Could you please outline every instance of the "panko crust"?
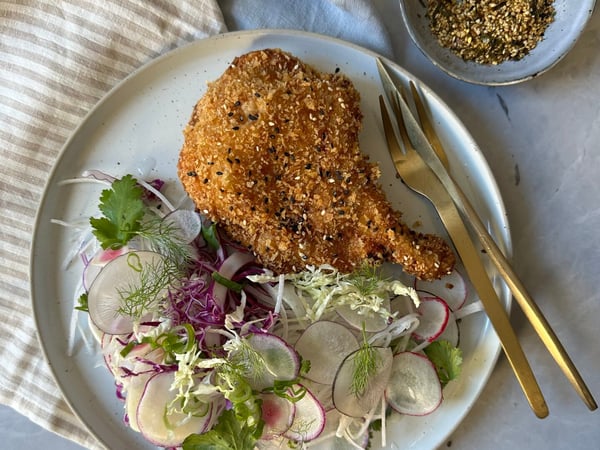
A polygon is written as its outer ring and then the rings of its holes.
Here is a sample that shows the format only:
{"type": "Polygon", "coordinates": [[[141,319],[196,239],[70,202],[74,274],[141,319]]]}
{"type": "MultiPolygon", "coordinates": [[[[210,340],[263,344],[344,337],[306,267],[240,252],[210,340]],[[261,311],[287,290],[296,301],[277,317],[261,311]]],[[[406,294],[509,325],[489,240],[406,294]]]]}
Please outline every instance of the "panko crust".
{"type": "Polygon", "coordinates": [[[209,84],[206,92],[197,103],[186,128],[178,165],[178,174],[185,189],[201,212],[220,224],[231,237],[253,251],[261,263],[277,273],[297,272],[308,265],[329,264],[346,273],[367,261],[375,263],[387,260],[401,264],[405,271],[424,279],[437,278],[451,271],[454,264],[454,254],[441,237],[414,232],[401,221],[400,213],[393,210],[378,183],[379,168],[360,152],[358,136],[361,128],[360,96],[348,78],[340,74],[321,73],[292,55],[276,48],[251,52],[235,58],[220,78],[209,84]]]}

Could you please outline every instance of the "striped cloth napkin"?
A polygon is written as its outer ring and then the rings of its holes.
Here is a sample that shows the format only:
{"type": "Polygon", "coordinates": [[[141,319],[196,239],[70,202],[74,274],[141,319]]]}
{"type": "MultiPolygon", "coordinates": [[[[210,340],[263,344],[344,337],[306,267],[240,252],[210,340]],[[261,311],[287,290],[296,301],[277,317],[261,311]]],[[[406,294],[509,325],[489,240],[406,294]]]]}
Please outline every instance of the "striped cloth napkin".
{"type": "Polygon", "coordinates": [[[253,2],[204,0],[155,1],[141,0],[44,0],[0,1],[0,150],[2,157],[0,167],[0,362],[0,402],[10,406],[42,426],[91,449],[101,447],[69,409],[55,383],[38,344],[29,295],[29,254],[34,218],[46,179],[64,143],[85,115],[114,85],[143,64],[174,47],[227,30],[221,6],[229,21],[237,28],[263,27],[300,28],[336,35],[381,51],[388,50],[382,26],[374,17],[371,5],[365,0],[328,0],[305,2],[286,0],[270,1],[269,15],[253,15],[253,2]],[[320,6],[327,7],[328,15],[319,14],[320,6]],[[307,5],[308,16],[299,5],[307,5]]]}

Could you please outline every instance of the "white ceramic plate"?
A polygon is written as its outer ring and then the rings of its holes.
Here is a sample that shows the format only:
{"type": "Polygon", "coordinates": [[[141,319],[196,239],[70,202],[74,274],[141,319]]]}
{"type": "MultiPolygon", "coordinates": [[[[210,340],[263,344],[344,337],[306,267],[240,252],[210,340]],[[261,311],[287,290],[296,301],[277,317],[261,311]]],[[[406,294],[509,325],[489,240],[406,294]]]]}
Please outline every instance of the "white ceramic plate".
{"type": "Polygon", "coordinates": [[[504,85],[516,83],[528,80],[540,75],[555,66],[571,49],[579,38],[591,16],[595,6],[596,0],[554,0],[555,14],[554,20],[545,31],[544,37],[532,51],[519,61],[507,61],[497,65],[485,65],[465,61],[448,49],[441,46],[431,32],[429,28],[429,20],[426,16],[426,7],[423,2],[411,0],[400,0],[400,6],[403,19],[411,37],[417,46],[431,61],[435,65],[453,77],[471,83],[486,85],[504,85]]]}
{"type": "MultiPolygon", "coordinates": [[[[58,186],[58,181],[79,175],[85,169],[101,169],[118,176],[128,173],[159,177],[167,181],[171,193],[183,192],[176,178],[176,164],[182,140],[182,130],[189,118],[194,104],[203,93],[207,82],[218,77],[235,56],[254,49],[278,47],[291,52],[322,70],[332,72],[338,69],[352,79],[361,94],[365,128],[360,136],[362,148],[382,167],[382,185],[395,206],[405,212],[403,217],[410,226],[419,223],[419,230],[444,234],[443,229],[429,205],[402,185],[389,159],[380,121],[378,95],[382,90],[377,73],[374,53],[338,40],[308,33],[281,31],[253,31],[227,34],[196,42],[160,57],[130,76],[108,94],[85,119],[66,145],[49,179],[37,218],[32,250],[31,289],[36,320],[42,347],[57,381],[71,407],[97,438],[108,448],[148,449],[153,447],[123,424],[123,404],[116,396],[112,377],[104,367],[99,354],[88,351],[79,338],[73,356],[67,355],[69,327],[73,309],[73,292],[80,278],[80,267],[64,267],[64,262],[73,250],[73,238],[67,229],[50,223],[53,217],[68,220],[85,219],[97,213],[97,201],[101,187],[94,185],[58,186]]],[[[460,330],[465,361],[462,378],[446,387],[444,405],[427,417],[395,417],[390,425],[388,440],[396,448],[434,448],[441,444],[469,411],[485,384],[498,356],[499,344],[484,315],[480,314],[465,319],[460,330]]],[[[428,88],[422,87],[443,141],[447,144],[452,170],[504,248],[510,250],[509,230],[502,201],[493,177],[481,153],[464,127],[447,107],[428,88]]],[[[394,66],[399,78],[406,79],[409,75],[399,67],[394,66]]],[[[501,287],[501,298],[509,305],[509,293],[501,287]]],[[[79,326],[86,327],[88,323],[82,313],[79,326]]]]}

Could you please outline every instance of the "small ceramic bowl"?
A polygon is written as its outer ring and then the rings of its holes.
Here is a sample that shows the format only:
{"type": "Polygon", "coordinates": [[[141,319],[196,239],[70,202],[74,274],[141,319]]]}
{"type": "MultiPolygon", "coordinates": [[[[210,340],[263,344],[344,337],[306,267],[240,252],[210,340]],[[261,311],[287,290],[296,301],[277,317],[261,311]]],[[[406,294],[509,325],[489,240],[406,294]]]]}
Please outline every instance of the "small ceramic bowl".
{"type": "Polygon", "coordinates": [[[555,16],[545,31],[543,38],[529,53],[519,60],[507,60],[496,65],[482,64],[464,60],[449,49],[442,47],[430,29],[424,2],[413,0],[400,0],[400,8],[404,22],[411,37],[417,46],[434,64],[453,77],[471,83],[485,85],[503,85],[521,82],[537,76],[548,70],[561,60],[574,45],[581,34],[594,10],[595,0],[554,0],[555,16]]]}

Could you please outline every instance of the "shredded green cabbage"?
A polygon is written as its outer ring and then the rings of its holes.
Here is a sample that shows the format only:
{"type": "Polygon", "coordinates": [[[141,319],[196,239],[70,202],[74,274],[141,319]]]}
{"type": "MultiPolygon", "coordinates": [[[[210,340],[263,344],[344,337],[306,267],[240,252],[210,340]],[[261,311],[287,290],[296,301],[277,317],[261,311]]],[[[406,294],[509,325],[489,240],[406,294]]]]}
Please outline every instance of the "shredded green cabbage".
{"type": "MultiPolygon", "coordinates": [[[[285,280],[294,286],[304,302],[306,317],[300,319],[307,319],[313,322],[319,320],[324,314],[342,306],[347,306],[361,314],[376,313],[387,319],[393,316],[385,305],[387,300],[400,295],[410,297],[416,306],[420,305],[418,295],[414,289],[405,285],[401,281],[385,279],[370,268],[366,271],[362,269],[350,274],[343,274],[330,265],[322,265],[317,267],[309,265],[306,270],[298,273],[285,275],[285,280]]],[[[279,282],[281,278],[269,274],[249,276],[251,280],[258,283],[279,282]]]]}

